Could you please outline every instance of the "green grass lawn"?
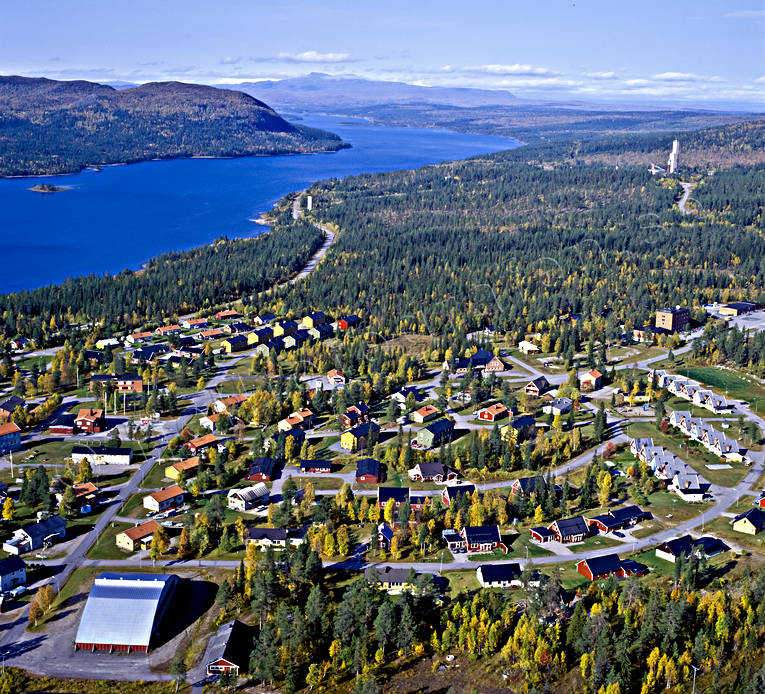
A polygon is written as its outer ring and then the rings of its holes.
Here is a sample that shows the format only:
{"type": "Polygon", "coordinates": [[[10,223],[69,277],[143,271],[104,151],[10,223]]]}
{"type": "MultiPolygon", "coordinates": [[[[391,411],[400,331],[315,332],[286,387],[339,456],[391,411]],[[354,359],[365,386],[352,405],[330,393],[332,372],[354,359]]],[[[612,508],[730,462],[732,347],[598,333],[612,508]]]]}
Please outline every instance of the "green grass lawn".
{"type": "Polygon", "coordinates": [[[165,478],[165,468],[171,464],[171,462],[164,460],[159,460],[151,469],[141,482],[139,487],[147,489],[155,489],[167,485],[170,481],[165,478]]]}
{"type": "Polygon", "coordinates": [[[327,475],[328,476],[314,477],[302,477],[294,476],[293,479],[299,489],[304,489],[307,481],[312,482],[315,490],[340,490],[345,482],[340,478],[327,475]]]}
{"type": "Polygon", "coordinates": [[[481,588],[477,578],[475,569],[467,569],[465,570],[450,570],[442,572],[442,577],[446,580],[447,584],[446,592],[448,596],[453,599],[461,593],[467,593],[481,588]]]}
{"type": "Polygon", "coordinates": [[[134,518],[145,518],[148,510],[143,507],[143,499],[146,494],[140,493],[136,493],[129,496],[126,500],[118,513],[119,516],[134,518]]]}
{"type": "Polygon", "coordinates": [[[133,556],[135,554],[123,551],[116,546],[116,536],[121,532],[134,526],[128,523],[113,521],[101,534],[95,543],[88,552],[86,556],[92,559],[113,560],[119,560],[133,556]]]}
{"type": "Polygon", "coordinates": [[[761,414],[765,414],[765,387],[759,384],[753,379],[727,370],[714,367],[691,366],[677,369],[676,373],[698,381],[723,394],[727,394],[729,398],[745,400],[749,402],[752,409],[761,414]]]}
{"type": "Polygon", "coordinates": [[[765,555],[765,532],[761,532],[753,536],[735,531],[730,524],[732,518],[722,517],[718,517],[705,524],[705,532],[714,534],[722,539],[745,549],[765,555]]]}
{"type": "Polygon", "coordinates": [[[661,446],[679,457],[709,482],[722,486],[731,487],[736,486],[747,474],[748,470],[743,463],[730,463],[731,469],[714,470],[707,467],[708,464],[715,465],[724,463],[720,458],[709,452],[699,443],[691,440],[679,433],[679,431],[671,427],[665,436],[653,423],[643,422],[633,422],[626,429],[626,433],[632,437],[649,437],[653,439],[655,445],[661,446]]]}

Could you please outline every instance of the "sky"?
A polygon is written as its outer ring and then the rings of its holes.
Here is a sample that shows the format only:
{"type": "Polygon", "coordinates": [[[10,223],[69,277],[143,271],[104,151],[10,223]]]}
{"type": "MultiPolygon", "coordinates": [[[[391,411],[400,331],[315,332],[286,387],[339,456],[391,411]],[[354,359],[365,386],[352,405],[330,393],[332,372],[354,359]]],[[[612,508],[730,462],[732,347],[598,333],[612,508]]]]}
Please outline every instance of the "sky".
{"type": "Polygon", "coordinates": [[[620,103],[668,103],[765,109],[765,0],[631,0],[568,0],[436,0],[218,0],[132,0],[118,3],[101,0],[52,1],[4,0],[0,20],[0,73],[107,82],[142,82],[168,79],[214,84],[292,77],[317,72],[427,85],[505,89],[522,98],[561,98],[620,103]]]}

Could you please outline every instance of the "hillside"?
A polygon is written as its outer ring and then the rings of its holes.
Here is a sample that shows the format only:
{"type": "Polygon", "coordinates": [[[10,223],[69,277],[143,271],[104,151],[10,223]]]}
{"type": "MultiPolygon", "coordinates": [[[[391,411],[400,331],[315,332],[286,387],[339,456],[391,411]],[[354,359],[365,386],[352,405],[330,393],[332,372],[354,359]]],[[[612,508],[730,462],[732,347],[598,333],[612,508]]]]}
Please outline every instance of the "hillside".
{"type": "Polygon", "coordinates": [[[0,119],[4,123],[0,135],[0,176],[35,175],[75,172],[89,165],[194,156],[234,156],[303,153],[336,150],[346,146],[337,136],[327,132],[290,124],[266,104],[244,93],[205,86],[173,82],[145,84],[139,87],[117,90],[108,86],[84,81],[62,82],[42,78],[0,77],[0,119]]]}

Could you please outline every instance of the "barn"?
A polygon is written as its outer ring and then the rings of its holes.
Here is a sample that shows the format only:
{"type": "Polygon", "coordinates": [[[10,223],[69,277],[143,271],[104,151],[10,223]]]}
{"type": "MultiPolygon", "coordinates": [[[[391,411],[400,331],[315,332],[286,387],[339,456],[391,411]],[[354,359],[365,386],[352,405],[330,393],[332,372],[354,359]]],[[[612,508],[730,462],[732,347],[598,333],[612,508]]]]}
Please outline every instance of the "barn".
{"type": "Polygon", "coordinates": [[[158,631],[160,623],[179,580],[176,575],[103,573],[96,578],[85,605],[75,639],[75,650],[118,652],[147,652],[158,631]]]}

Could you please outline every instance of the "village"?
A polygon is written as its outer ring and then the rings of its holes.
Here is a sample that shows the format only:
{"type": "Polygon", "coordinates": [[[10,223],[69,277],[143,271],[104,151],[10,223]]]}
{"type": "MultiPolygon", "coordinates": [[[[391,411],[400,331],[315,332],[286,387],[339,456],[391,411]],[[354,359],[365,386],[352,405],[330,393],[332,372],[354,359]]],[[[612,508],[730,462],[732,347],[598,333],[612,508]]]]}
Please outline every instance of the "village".
{"type": "MultiPolygon", "coordinates": [[[[527,591],[561,577],[576,592],[591,582],[668,573],[677,562],[706,562],[750,548],[765,527],[765,493],[753,486],[763,470],[762,420],[746,401],[734,400],[670,369],[667,356],[691,349],[687,310],[657,311],[656,325],[632,335],[633,347],[591,348],[569,369],[541,351],[539,335],[509,346],[490,327],[471,335],[458,354],[450,348],[415,355],[399,348],[369,344],[361,317],[350,313],[334,321],[322,311],[284,320],[271,313],[254,314],[237,307],[122,336],[96,336],[77,356],[70,346],[48,355],[48,370],[25,358],[39,372],[35,383],[19,369],[0,407],[0,451],[9,463],[1,470],[5,535],[0,572],[3,614],[30,610],[30,619],[46,621],[26,594],[83,570],[107,570],[96,578],[79,619],[65,622],[74,651],[147,653],[157,646],[157,627],[179,584],[177,571],[195,564],[226,571],[263,561],[259,557],[310,552],[326,569],[362,572],[370,583],[391,594],[420,592],[426,576],[433,596],[450,595],[457,585],[527,591]],[[103,614],[133,590],[148,594],[142,631],[126,635],[124,624],[103,614]],[[76,379],[65,394],[44,395],[51,369],[70,376],[75,363],[76,379]],[[141,566],[153,569],[145,575],[129,572],[141,566]],[[673,346],[655,347],[669,335],[673,346]]],[[[231,654],[240,623],[228,620],[212,636],[196,670],[210,678],[247,668],[231,654]]],[[[34,347],[18,339],[9,346],[18,351],[34,347]]],[[[24,640],[23,624],[16,622],[14,637],[24,640]]]]}

